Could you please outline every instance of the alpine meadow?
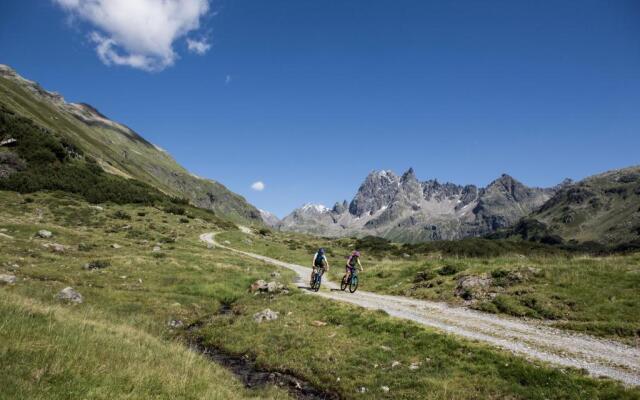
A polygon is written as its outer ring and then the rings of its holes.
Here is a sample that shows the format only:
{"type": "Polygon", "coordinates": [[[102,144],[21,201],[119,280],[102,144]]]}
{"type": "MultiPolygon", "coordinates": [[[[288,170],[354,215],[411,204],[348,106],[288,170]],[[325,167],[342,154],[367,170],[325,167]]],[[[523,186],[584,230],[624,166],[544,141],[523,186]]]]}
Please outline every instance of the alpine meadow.
{"type": "Polygon", "coordinates": [[[440,1],[366,2],[239,2],[235,0],[30,0],[0,4],[0,193],[0,399],[297,399],[301,400],[382,399],[640,399],[640,90],[640,5],[633,0],[613,2],[440,1]]]}

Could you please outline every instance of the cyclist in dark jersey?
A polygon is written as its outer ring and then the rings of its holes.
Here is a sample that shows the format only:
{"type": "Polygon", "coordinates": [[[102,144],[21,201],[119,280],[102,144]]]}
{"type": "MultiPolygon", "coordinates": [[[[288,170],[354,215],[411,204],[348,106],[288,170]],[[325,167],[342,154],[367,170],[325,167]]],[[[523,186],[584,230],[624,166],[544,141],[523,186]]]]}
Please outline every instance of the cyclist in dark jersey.
{"type": "Polygon", "coordinates": [[[315,254],[313,258],[312,265],[311,284],[314,281],[316,272],[321,268],[328,272],[329,268],[329,263],[327,258],[325,254],[325,250],[321,247],[315,254]]]}

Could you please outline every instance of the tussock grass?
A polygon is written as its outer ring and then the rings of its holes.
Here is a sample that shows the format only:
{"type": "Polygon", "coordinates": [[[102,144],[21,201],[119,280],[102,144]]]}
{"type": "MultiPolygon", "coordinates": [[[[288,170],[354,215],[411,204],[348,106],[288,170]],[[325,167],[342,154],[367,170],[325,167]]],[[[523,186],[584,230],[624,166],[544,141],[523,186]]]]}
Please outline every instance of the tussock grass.
{"type": "Polygon", "coordinates": [[[79,311],[58,305],[49,305],[4,291],[0,291],[0,379],[3,398],[56,399],[81,398],[108,399],[243,399],[263,397],[286,398],[282,393],[251,393],[243,388],[225,369],[209,362],[179,343],[163,340],[131,326],[95,319],[90,311],[79,311]]]}

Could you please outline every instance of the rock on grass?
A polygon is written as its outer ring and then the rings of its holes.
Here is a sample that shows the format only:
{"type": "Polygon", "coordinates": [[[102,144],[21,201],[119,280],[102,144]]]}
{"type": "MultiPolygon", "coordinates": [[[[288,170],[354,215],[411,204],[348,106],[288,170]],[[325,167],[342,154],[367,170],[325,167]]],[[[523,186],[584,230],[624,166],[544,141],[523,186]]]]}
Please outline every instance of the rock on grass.
{"type": "Polygon", "coordinates": [[[15,283],[17,279],[14,275],[4,274],[0,274],[0,284],[13,284],[15,283]]]}
{"type": "Polygon", "coordinates": [[[264,310],[254,314],[253,318],[256,323],[261,323],[265,321],[270,321],[278,319],[278,317],[279,313],[271,310],[267,308],[267,309],[264,310]]]}
{"type": "Polygon", "coordinates": [[[83,296],[78,292],[71,287],[66,287],[57,294],[56,297],[58,299],[67,302],[79,304],[83,303],[83,296]]]}

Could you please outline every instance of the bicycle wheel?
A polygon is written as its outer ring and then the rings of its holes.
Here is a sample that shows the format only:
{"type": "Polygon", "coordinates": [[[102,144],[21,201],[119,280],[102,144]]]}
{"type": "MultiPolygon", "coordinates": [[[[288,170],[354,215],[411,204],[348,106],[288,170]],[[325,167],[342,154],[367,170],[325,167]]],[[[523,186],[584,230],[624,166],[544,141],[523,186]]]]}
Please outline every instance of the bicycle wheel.
{"type": "Polygon", "coordinates": [[[312,290],[316,292],[320,290],[319,289],[321,285],[321,275],[319,274],[317,274],[313,285],[312,286],[312,290]]]}
{"type": "Polygon", "coordinates": [[[345,274],[342,279],[340,288],[341,288],[342,292],[343,291],[347,288],[348,284],[347,279],[347,274],[345,274]]]}
{"type": "Polygon", "coordinates": [[[349,289],[350,293],[354,293],[357,290],[358,286],[358,277],[355,275],[354,275],[351,280],[350,284],[349,285],[349,289]]]}

